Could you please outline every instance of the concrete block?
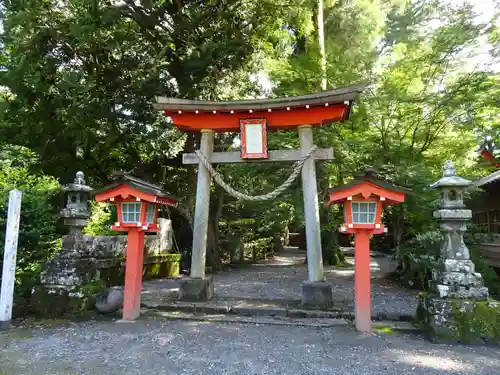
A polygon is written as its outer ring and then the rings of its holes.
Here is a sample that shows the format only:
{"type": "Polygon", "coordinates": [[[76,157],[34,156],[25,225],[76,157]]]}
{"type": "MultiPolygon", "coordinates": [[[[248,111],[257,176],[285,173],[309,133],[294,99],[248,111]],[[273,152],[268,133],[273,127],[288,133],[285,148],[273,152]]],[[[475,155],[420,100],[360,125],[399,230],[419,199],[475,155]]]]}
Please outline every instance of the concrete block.
{"type": "Polygon", "coordinates": [[[326,282],[311,282],[307,281],[302,283],[301,287],[302,291],[302,307],[324,309],[333,307],[333,301],[332,288],[330,284],[326,282]]]}
{"type": "Polygon", "coordinates": [[[181,279],[180,282],[179,298],[181,301],[196,302],[201,302],[208,301],[212,299],[214,295],[214,284],[212,276],[207,276],[203,278],[191,278],[181,279]]]}

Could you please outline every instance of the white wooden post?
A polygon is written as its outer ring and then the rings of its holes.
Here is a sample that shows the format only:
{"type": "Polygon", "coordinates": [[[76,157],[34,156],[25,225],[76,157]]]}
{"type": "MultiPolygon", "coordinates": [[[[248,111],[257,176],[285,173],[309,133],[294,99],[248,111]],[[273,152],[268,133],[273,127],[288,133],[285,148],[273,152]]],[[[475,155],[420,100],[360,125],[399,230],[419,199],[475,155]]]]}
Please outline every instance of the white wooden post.
{"type": "MultiPolygon", "coordinates": [[[[191,263],[191,271],[190,276],[193,278],[204,278],[205,274],[207,239],[209,211],[211,177],[209,172],[200,161],[198,167],[197,187],[196,194],[195,212],[193,228],[192,258],[191,263]]],[[[214,137],[214,131],[205,129],[201,131],[201,139],[200,150],[209,161],[213,151],[214,137]]]]}
{"type": "MultiPolygon", "coordinates": [[[[302,173],[302,183],[306,227],[307,257],[308,263],[308,280],[311,282],[320,282],[324,281],[322,253],[321,246],[320,226],[315,163],[314,159],[310,158],[304,162],[302,173]]],[[[311,125],[298,126],[301,154],[304,155],[313,147],[313,135],[311,125]]]]}
{"type": "Polygon", "coordinates": [[[16,263],[19,227],[21,206],[22,192],[19,190],[12,190],[9,194],[8,212],[5,239],[4,255],[0,299],[0,329],[4,329],[9,328],[12,315],[12,310],[16,263]]]}

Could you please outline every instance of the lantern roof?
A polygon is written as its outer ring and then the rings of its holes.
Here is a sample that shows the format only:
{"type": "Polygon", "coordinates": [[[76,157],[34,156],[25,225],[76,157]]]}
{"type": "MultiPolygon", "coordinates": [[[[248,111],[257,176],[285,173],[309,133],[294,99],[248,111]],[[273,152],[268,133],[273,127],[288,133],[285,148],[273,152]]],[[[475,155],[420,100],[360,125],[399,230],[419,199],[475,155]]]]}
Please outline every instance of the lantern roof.
{"type": "Polygon", "coordinates": [[[312,125],[322,125],[334,121],[343,121],[349,119],[353,102],[366,87],[367,83],[360,83],[337,89],[319,92],[305,95],[281,98],[246,100],[218,101],[198,100],[158,97],[153,107],[158,110],[163,110],[165,116],[169,116],[175,126],[182,130],[189,131],[199,131],[206,129],[223,132],[240,131],[239,120],[253,118],[266,118],[268,129],[279,128],[277,129],[292,128],[307,124],[312,125]]]}
{"type": "Polygon", "coordinates": [[[430,185],[431,188],[460,187],[465,188],[471,185],[472,181],[466,179],[456,175],[456,169],[452,161],[448,159],[445,163],[443,167],[443,174],[442,178],[430,185]]]}
{"type": "Polygon", "coordinates": [[[361,194],[366,199],[373,195],[386,198],[387,201],[392,202],[399,203],[404,201],[405,197],[410,191],[409,189],[393,185],[388,182],[376,177],[376,173],[374,169],[370,168],[365,170],[364,174],[356,178],[344,185],[328,189],[328,196],[325,203],[329,204],[346,200],[348,197],[352,197],[361,194]]]}
{"type": "Polygon", "coordinates": [[[105,187],[98,189],[94,191],[96,201],[105,201],[118,196],[125,198],[129,196],[135,196],[143,200],[153,203],[157,203],[169,205],[174,207],[178,205],[178,201],[168,196],[162,190],[160,186],[138,178],[123,172],[118,172],[113,175],[113,182],[105,187]]]}
{"type": "Polygon", "coordinates": [[[90,192],[93,190],[90,186],[86,185],[84,173],[82,171],[78,171],[74,179],[73,183],[65,184],[67,185],[62,186],[61,190],[64,192],[90,192]]]}

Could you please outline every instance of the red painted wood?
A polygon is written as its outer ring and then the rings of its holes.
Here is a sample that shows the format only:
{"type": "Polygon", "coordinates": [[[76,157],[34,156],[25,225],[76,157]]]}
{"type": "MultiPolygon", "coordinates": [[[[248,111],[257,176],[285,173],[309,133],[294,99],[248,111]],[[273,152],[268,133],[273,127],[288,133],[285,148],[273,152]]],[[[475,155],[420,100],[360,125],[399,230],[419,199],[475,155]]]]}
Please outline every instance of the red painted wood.
{"type": "Polygon", "coordinates": [[[377,205],[376,214],[375,223],[380,225],[382,224],[381,222],[383,206],[384,201],[379,201],[379,202],[377,205]]]}
{"type": "Polygon", "coordinates": [[[123,184],[113,188],[105,192],[100,193],[95,195],[95,200],[98,202],[111,200],[109,199],[114,198],[116,202],[119,200],[122,202],[129,202],[134,201],[137,197],[145,201],[150,202],[154,202],[156,196],[153,194],[149,194],[133,188],[127,185],[123,184]]]}
{"type": "Polygon", "coordinates": [[[340,229],[341,233],[350,234],[355,234],[355,323],[358,330],[364,332],[371,332],[371,314],[370,251],[370,236],[374,234],[385,233],[385,227],[381,222],[381,218],[383,205],[387,205],[404,202],[405,194],[401,192],[396,192],[377,185],[369,181],[360,181],[359,184],[352,186],[346,186],[342,189],[330,192],[329,196],[325,201],[325,206],[335,203],[344,204],[344,218],[345,222],[340,229]],[[351,205],[353,201],[377,201],[377,206],[375,224],[352,224],[352,209],[351,205]],[[384,197],[385,201],[380,201],[380,197],[384,197]],[[352,200],[347,199],[352,196],[352,200]],[[352,228],[348,228],[351,223],[352,228]],[[375,228],[378,224],[379,228],[375,228]]]}
{"type": "Polygon", "coordinates": [[[496,158],[488,151],[485,150],[481,152],[481,156],[482,155],[484,159],[493,164],[497,167],[499,167],[500,165],[500,164],[496,158]]]}
{"type": "Polygon", "coordinates": [[[119,197],[121,201],[134,201],[136,197],[147,202],[154,203],[161,200],[161,203],[173,206],[177,206],[178,202],[176,200],[166,197],[159,197],[153,194],[149,194],[133,188],[125,184],[123,184],[109,190],[95,195],[95,200],[98,202],[108,201],[113,197],[117,202],[119,197]]]}
{"type": "Polygon", "coordinates": [[[148,203],[146,202],[140,202],[142,203],[141,207],[140,222],[143,225],[147,225],[146,222],[146,215],[147,207],[148,203]]]}
{"type": "Polygon", "coordinates": [[[353,200],[357,200],[356,196],[360,195],[366,199],[371,196],[382,197],[386,198],[386,203],[400,203],[404,202],[405,194],[401,192],[392,191],[379,186],[367,181],[364,181],[354,186],[349,186],[344,189],[331,192],[326,203],[328,205],[333,203],[346,201],[348,197],[352,196],[353,200]]]}
{"type": "Polygon", "coordinates": [[[123,314],[123,319],[126,320],[132,321],[138,318],[140,314],[140,307],[142,283],[142,277],[144,250],[144,232],[139,230],[130,230],[128,233],[128,241],[126,259],[126,261],[124,295],[123,314]]]}
{"type": "Polygon", "coordinates": [[[357,329],[362,332],[371,332],[371,294],[370,271],[370,246],[369,242],[370,234],[370,230],[358,230],[355,235],[355,324],[357,329]]]}
{"type": "Polygon", "coordinates": [[[138,230],[147,233],[145,232],[151,233],[160,232],[160,227],[156,224],[149,224],[147,229],[142,229],[142,227],[137,227],[137,224],[131,223],[132,224],[120,223],[120,226],[112,225],[112,230],[122,232],[127,232],[131,230],[133,230],[137,228],[138,230]]]}
{"type": "Polygon", "coordinates": [[[345,205],[344,203],[345,209],[345,222],[348,226],[348,224],[352,224],[352,207],[351,205],[352,201],[346,201],[345,205]]]}
{"type": "Polygon", "coordinates": [[[284,109],[273,109],[272,112],[264,111],[256,111],[252,113],[244,112],[237,112],[232,114],[228,112],[218,112],[214,114],[213,112],[182,112],[165,110],[163,115],[171,117],[175,126],[184,131],[199,131],[203,129],[209,129],[220,132],[240,132],[240,120],[252,118],[265,118],[267,122],[267,129],[284,129],[295,128],[301,125],[309,124],[311,125],[320,126],[329,122],[344,121],[348,113],[348,105],[344,104],[333,104],[327,107],[325,106],[293,108],[289,110],[284,109]]]}

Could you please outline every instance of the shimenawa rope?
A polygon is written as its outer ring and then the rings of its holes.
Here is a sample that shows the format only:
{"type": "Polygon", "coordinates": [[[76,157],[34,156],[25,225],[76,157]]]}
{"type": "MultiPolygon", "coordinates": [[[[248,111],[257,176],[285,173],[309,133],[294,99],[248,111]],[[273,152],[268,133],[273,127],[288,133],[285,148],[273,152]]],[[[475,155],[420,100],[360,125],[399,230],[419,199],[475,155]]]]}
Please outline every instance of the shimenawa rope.
{"type": "Polygon", "coordinates": [[[256,201],[261,201],[272,200],[289,188],[299,175],[306,160],[310,158],[316,147],[313,145],[311,149],[295,163],[294,168],[291,174],[285,182],[273,191],[263,195],[251,196],[237,191],[230,186],[224,181],[219,173],[215,171],[215,170],[200,150],[196,150],[196,154],[198,158],[207,169],[214,180],[229,194],[241,200],[256,201]]]}

